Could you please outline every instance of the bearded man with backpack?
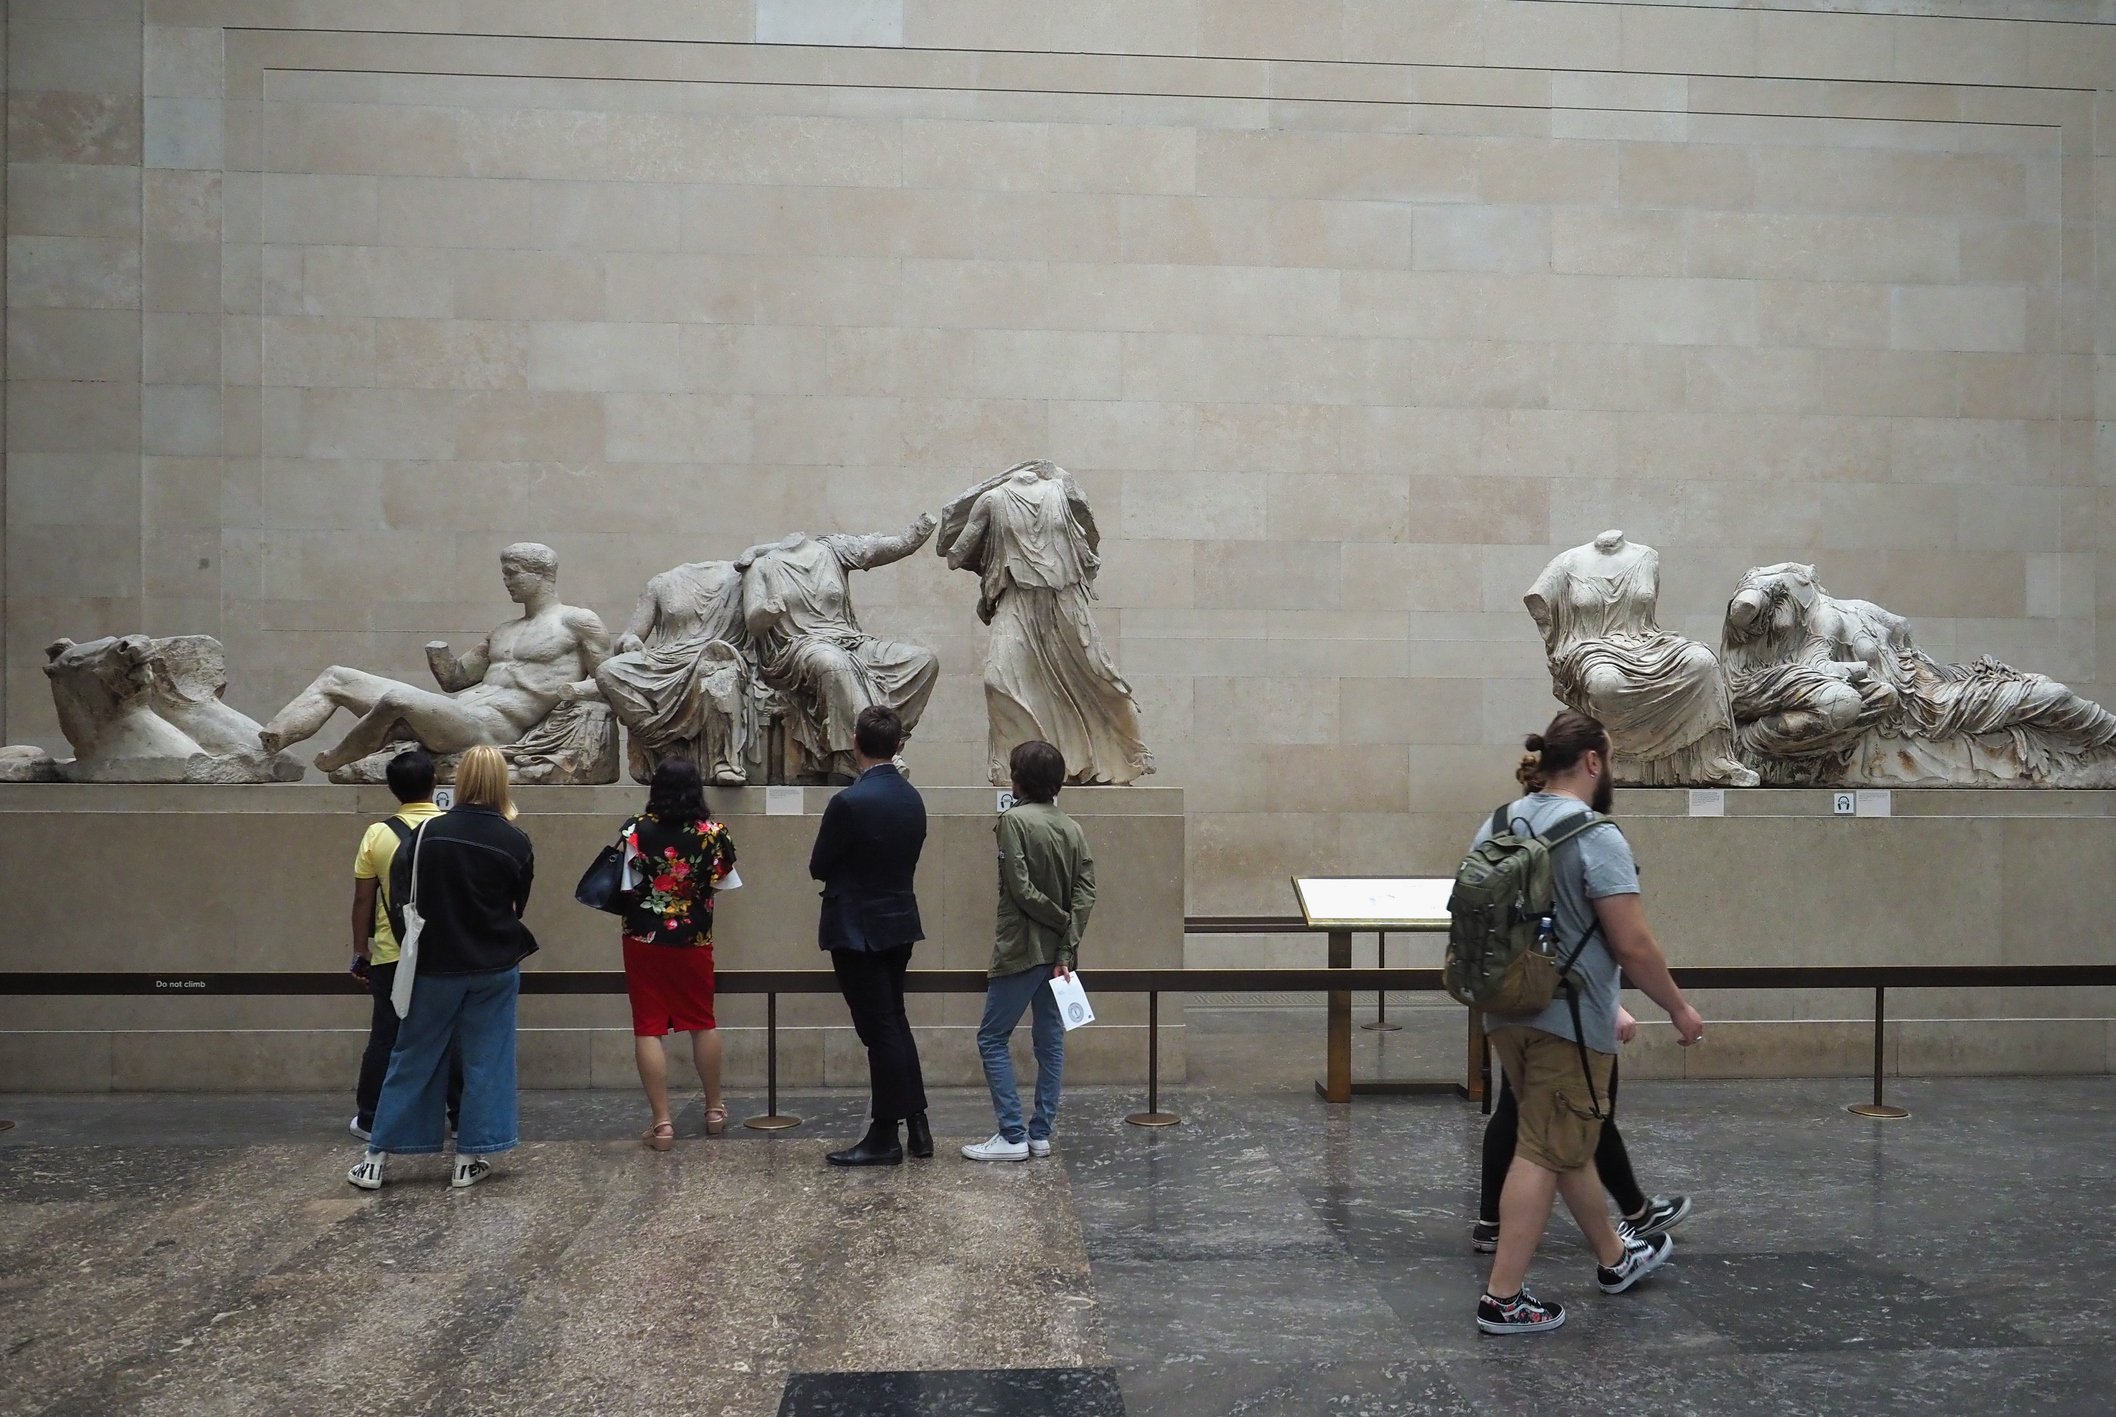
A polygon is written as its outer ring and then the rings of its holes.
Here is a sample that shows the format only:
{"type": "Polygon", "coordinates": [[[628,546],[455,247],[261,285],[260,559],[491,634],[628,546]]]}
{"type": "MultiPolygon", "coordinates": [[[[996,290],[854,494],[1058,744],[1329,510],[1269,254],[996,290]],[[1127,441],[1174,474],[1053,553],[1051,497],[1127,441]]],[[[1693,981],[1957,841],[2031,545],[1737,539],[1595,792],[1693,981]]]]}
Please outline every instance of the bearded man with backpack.
{"type": "Polygon", "coordinates": [[[1561,1194],[1597,1258],[1597,1287],[1610,1294],[1626,1291],[1669,1258],[1674,1244],[1665,1233],[1642,1239],[1617,1232],[1603,1197],[1593,1158],[1608,1109],[1622,976],[1668,1012],[1684,1047],[1703,1038],[1704,1022],[1676,985],[1645,918],[1634,857],[1621,831],[1605,815],[1613,804],[1610,739],[1598,720],[1568,709],[1526,742],[1521,777],[1542,787],[1498,809],[1477,835],[1457,877],[1444,976],[1455,998],[1485,1011],[1488,1036],[1519,1106],[1516,1151],[1501,1197],[1498,1249],[1477,1313],[1478,1328],[1493,1334],[1548,1332],[1565,1322],[1564,1306],[1537,1300],[1523,1284],[1556,1196],[1561,1194]]]}

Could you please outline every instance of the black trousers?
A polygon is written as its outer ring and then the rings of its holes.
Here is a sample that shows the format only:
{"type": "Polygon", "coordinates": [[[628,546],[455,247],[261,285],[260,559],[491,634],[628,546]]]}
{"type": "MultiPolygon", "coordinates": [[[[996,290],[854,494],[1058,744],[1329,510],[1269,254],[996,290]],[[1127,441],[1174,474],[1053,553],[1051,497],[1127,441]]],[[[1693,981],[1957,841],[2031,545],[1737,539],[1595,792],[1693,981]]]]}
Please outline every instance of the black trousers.
{"type": "MultiPolygon", "coordinates": [[[[372,1000],[370,1032],[362,1058],[356,1090],[356,1119],[363,1128],[371,1128],[400,1024],[390,1000],[397,963],[369,965],[369,984],[372,1000]]],[[[447,1114],[451,1128],[456,1124],[463,1086],[460,1050],[452,1052],[447,1097],[447,1114]]]]}
{"type": "MultiPolygon", "coordinates": [[[[1515,1153],[1518,1112],[1516,1098],[1501,1076],[1501,1093],[1490,1117],[1483,1140],[1479,1220],[1498,1221],[1500,1196],[1515,1153]]],[[[1642,1210],[1648,1201],[1635,1178],[1629,1157],[1614,1118],[1619,1068],[1612,1064],[1608,1097],[1603,1100],[1607,1119],[1603,1122],[1594,1162],[1603,1186],[1624,1216],[1631,1216],[1642,1210]]]]}
{"type": "Polygon", "coordinates": [[[868,1053],[873,1120],[892,1124],[927,1110],[920,1063],[905,1009],[904,980],[914,947],[908,945],[882,952],[831,950],[832,964],[856,1031],[868,1053]]]}

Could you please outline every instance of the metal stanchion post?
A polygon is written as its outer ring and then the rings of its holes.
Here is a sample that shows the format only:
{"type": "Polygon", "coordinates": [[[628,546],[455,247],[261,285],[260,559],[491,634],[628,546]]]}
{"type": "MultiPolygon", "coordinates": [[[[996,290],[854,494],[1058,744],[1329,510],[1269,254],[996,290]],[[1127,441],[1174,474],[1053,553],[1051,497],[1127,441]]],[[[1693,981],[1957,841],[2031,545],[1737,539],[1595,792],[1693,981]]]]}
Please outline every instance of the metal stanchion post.
{"type": "Polygon", "coordinates": [[[1875,986],[1874,1027],[1873,1098],[1871,1104],[1853,1104],[1846,1109],[1857,1115],[1879,1119],[1903,1119],[1910,1115],[1907,1109],[1886,1104],[1883,1099],[1885,1006],[1885,986],[1875,986]]]}
{"type": "Polygon", "coordinates": [[[777,1003],[777,992],[767,992],[767,1114],[746,1119],[743,1125],[747,1128],[763,1131],[778,1131],[800,1126],[801,1118],[780,1114],[778,1108],[777,1003]]]}
{"type": "MultiPolygon", "coordinates": [[[[1377,1011],[1375,1019],[1361,1026],[1363,1030],[1380,1032],[1401,1031],[1401,1025],[1387,1021],[1385,1010],[1385,991],[1377,990],[1376,1001],[1377,1011]]],[[[1386,968],[1386,932],[1377,932],[1377,968],[1386,968]]]]}
{"type": "Polygon", "coordinates": [[[1148,1072],[1148,1091],[1147,1110],[1128,1115],[1125,1119],[1129,1125],[1158,1128],[1178,1125],[1181,1120],[1179,1116],[1159,1110],[1158,1087],[1158,991],[1149,991],[1148,1072]]]}

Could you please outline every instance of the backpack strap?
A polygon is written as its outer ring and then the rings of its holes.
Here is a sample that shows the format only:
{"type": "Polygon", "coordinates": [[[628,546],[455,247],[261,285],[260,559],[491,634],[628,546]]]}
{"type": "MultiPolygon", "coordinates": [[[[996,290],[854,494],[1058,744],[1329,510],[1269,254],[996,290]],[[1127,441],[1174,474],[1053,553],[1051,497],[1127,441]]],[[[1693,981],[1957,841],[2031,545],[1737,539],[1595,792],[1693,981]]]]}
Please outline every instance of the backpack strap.
{"type": "Polygon", "coordinates": [[[394,815],[385,819],[383,824],[391,830],[400,845],[409,839],[412,834],[413,829],[398,817],[394,815]]]}
{"type": "Polygon", "coordinates": [[[1490,834],[1495,837],[1506,833],[1509,824],[1508,819],[1512,803],[1508,802],[1500,805],[1492,814],[1489,827],[1490,834]]]}
{"type": "MultiPolygon", "coordinates": [[[[1564,990],[1574,1031],[1574,1039],[1589,1097],[1591,1114],[1595,1119],[1606,1121],[1609,1117],[1598,1096],[1584,1039],[1584,1031],[1578,988],[1573,979],[1572,971],[1586,948],[1603,930],[1598,916],[1559,968],[1560,987],[1564,990]]],[[[1547,849],[1552,851],[1596,826],[1604,824],[1615,825],[1612,819],[1590,809],[1568,821],[1544,839],[1547,849]]]]}

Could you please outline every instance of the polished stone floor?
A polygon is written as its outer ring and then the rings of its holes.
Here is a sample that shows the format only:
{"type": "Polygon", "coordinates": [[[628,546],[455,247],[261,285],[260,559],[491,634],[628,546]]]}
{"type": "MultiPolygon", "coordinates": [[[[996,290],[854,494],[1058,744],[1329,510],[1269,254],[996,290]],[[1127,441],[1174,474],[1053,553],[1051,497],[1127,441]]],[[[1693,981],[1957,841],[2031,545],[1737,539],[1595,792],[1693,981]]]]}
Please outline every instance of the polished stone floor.
{"type": "MultiPolygon", "coordinates": [[[[1099,1089],[1070,1096],[1055,1163],[983,1168],[948,1158],[886,1172],[830,1174],[819,1152],[852,1129],[859,1099],[818,1093],[786,1100],[809,1123],[776,1138],[750,1133],[652,1155],[627,1140],[641,1120],[623,1093],[540,1093],[524,1098],[525,1145],[485,1187],[451,1195],[434,1160],[369,1197],[341,1180],[355,1152],[335,1097],[1,1097],[0,1266],[0,1413],[456,1413],[999,1414],[1602,1413],[2109,1413],[2116,1348],[2116,1079],[1905,1080],[1894,1091],[1913,1119],[1883,1124],[1846,1115],[1855,1082],[1638,1083],[1624,1089],[1625,1128],[1648,1186],[1698,1197],[1672,1267],[1627,1296],[1601,1297],[1569,1224],[1555,1224],[1534,1283],[1575,1306],[1566,1330],[1542,1338],[1483,1339],[1469,1317],[1483,1271],[1464,1234],[1480,1118],[1446,1099],[1369,1100],[1335,1110],[1297,1092],[1189,1088],[1166,1097],[1185,1124],[1153,1133],[1122,1124],[1136,1097],[1099,1089]]],[[[982,1097],[953,1092],[937,1099],[936,1128],[959,1141],[982,1133],[982,1097]]]]}

